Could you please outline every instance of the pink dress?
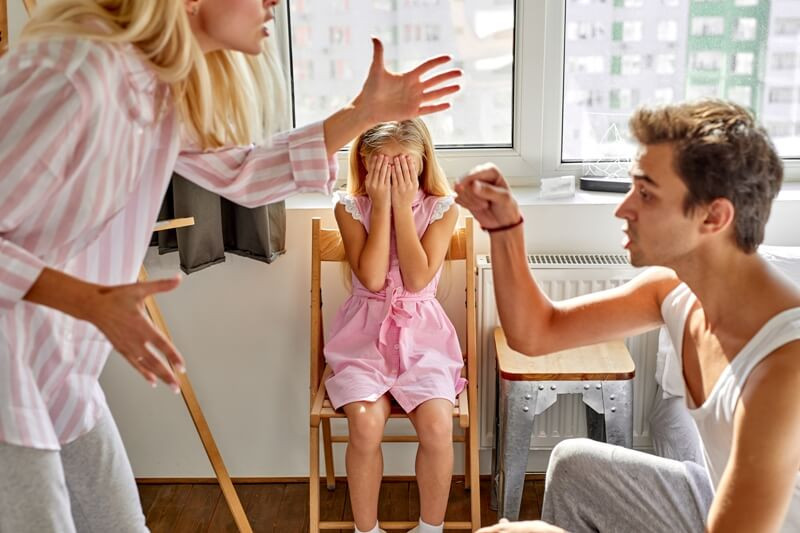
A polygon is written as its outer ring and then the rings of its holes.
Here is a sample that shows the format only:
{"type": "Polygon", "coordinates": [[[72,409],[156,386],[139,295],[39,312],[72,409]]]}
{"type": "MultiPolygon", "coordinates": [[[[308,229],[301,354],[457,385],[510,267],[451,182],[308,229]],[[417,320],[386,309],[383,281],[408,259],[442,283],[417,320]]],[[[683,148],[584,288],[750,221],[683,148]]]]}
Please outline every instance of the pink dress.
{"type": "MultiPolygon", "coordinates": [[[[423,402],[435,398],[443,398],[453,402],[467,382],[461,376],[463,359],[456,331],[435,296],[442,267],[423,290],[413,293],[404,289],[397,254],[393,224],[390,245],[390,264],[383,290],[374,293],[365,288],[353,273],[352,278],[353,292],[338,311],[331,325],[324,353],[334,373],[325,383],[334,408],[357,401],[375,401],[388,392],[406,412],[410,412],[423,402]]],[[[417,234],[421,238],[430,224],[441,217],[453,205],[453,198],[426,195],[420,190],[412,205],[417,234]]],[[[345,205],[347,211],[369,231],[371,203],[368,196],[340,195],[337,200],[345,205]]]]}

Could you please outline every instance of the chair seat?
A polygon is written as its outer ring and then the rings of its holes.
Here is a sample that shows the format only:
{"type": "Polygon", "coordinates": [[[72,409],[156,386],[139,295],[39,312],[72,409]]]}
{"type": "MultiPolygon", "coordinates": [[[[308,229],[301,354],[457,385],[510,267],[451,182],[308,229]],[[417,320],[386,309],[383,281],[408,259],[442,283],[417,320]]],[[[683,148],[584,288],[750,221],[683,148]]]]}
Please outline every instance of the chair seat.
{"type": "Polygon", "coordinates": [[[627,348],[621,340],[580,347],[537,356],[528,356],[513,350],[508,345],[504,332],[501,327],[497,327],[494,332],[498,371],[502,379],[518,381],[601,381],[626,380],[632,379],[635,374],[635,365],[627,348]]]}
{"type": "MultiPolygon", "coordinates": [[[[341,418],[346,418],[345,414],[341,409],[337,410],[333,409],[329,399],[326,398],[323,402],[322,406],[321,415],[322,418],[330,418],[334,419],[341,418]]],[[[391,403],[390,418],[407,418],[407,414],[403,410],[398,404],[393,401],[391,403]]],[[[458,405],[454,405],[453,410],[453,417],[456,418],[461,416],[461,410],[458,405]]]]}

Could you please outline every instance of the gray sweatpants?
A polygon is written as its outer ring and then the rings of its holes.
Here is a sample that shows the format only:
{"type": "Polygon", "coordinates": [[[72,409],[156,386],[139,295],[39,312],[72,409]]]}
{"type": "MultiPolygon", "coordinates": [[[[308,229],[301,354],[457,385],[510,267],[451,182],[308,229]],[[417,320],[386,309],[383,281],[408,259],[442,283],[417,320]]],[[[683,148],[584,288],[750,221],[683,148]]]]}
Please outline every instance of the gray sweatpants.
{"type": "Polygon", "coordinates": [[[541,518],[572,533],[593,532],[645,533],[702,532],[707,514],[713,498],[713,489],[704,467],[692,461],[678,461],[586,439],[570,439],[560,443],[553,449],[548,468],[541,518]]]}
{"type": "Polygon", "coordinates": [[[0,443],[0,533],[71,533],[75,532],[108,533],[148,532],[131,468],[119,434],[108,409],[89,433],[62,447],[60,451],[42,450],[0,443]]]}

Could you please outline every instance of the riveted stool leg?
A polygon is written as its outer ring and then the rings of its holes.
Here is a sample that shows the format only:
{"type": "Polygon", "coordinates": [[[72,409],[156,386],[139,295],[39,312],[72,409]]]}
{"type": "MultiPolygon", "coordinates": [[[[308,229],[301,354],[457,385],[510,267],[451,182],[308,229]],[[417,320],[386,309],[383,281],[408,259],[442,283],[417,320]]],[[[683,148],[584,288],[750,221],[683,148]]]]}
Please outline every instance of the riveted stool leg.
{"type": "Polygon", "coordinates": [[[606,442],[631,448],[633,444],[633,381],[628,379],[623,381],[605,381],[602,385],[605,426],[606,442]]]}
{"type": "Polygon", "coordinates": [[[538,389],[536,382],[514,381],[500,379],[500,427],[498,443],[499,475],[498,500],[499,498],[499,516],[514,520],[518,518],[526,469],[537,399],[538,389]]]}

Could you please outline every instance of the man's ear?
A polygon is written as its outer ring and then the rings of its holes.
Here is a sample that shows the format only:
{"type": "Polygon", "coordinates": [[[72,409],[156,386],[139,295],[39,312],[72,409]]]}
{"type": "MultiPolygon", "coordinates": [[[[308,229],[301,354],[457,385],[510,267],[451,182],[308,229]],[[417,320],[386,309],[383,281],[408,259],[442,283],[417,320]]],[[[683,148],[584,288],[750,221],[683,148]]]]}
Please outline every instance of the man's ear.
{"type": "Polygon", "coordinates": [[[702,223],[701,232],[707,234],[712,234],[724,231],[734,223],[735,209],[731,201],[725,198],[716,198],[703,209],[705,217],[702,223]]]}

